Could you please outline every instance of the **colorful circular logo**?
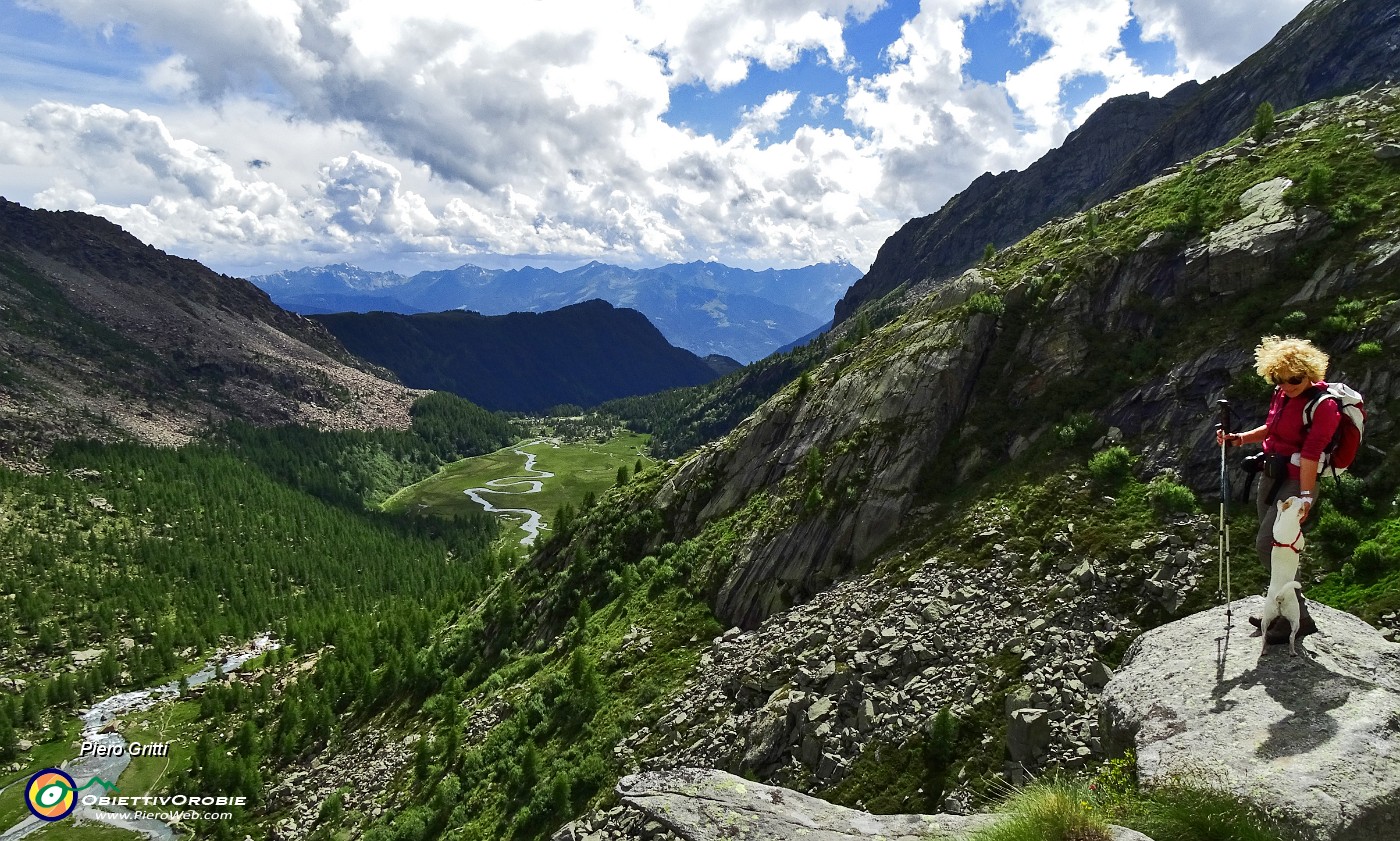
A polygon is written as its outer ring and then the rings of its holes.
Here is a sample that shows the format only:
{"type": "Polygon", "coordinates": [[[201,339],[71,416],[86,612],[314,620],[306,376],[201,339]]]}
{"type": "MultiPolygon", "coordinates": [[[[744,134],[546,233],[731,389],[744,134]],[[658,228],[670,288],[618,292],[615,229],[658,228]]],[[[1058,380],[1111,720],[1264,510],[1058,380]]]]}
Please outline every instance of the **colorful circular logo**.
{"type": "Polygon", "coordinates": [[[59,769],[49,768],[40,771],[31,778],[26,789],[26,800],[29,810],[38,818],[45,821],[57,821],[69,815],[77,805],[75,782],[71,776],[59,769]]]}

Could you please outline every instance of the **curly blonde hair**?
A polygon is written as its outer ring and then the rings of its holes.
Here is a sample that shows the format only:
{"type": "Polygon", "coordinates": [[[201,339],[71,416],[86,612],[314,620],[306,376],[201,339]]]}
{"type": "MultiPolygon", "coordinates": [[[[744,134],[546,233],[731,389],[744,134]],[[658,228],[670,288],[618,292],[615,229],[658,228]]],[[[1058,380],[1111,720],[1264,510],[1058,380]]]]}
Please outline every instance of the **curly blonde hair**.
{"type": "Polygon", "coordinates": [[[1291,337],[1265,336],[1255,349],[1256,372],[1264,379],[1271,382],[1299,375],[1306,375],[1311,382],[1322,381],[1325,376],[1330,356],[1307,340],[1291,337]]]}

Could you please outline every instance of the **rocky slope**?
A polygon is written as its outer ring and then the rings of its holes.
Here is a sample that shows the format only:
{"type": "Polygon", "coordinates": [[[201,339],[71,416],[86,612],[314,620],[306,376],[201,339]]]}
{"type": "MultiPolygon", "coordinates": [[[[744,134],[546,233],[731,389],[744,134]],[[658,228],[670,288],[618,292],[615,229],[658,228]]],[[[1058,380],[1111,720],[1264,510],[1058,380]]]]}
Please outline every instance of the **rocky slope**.
{"type": "MultiPolygon", "coordinates": [[[[1316,604],[1312,610],[1323,632],[1301,643],[1301,656],[1292,659],[1282,645],[1262,653],[1243,618],[1260,612],[1263,598],[1254,596],[1232,603],[1234,622],[1226,629],[1226,607],[1219,606],[1151,630],[1134,641],[1119,672],[1093,688],[1102,691],[1102,714],[1109,751],[1135,750],[1141,779],[1160,782],[1183,776],[1210,781],[1264,806],[1303,837],[1320,841],[1383,841],[1400,833],[1400,807],[1394,797],[1400,767],[1390,758],[1396,748],[1397,695],[1400,691],[1400,648],[1351,615],[1316,604]]],[[[961,838],[998,820],[994,814],[876,815],[844,808],[790,789],[766,785],[707,767],[644,772],[623,778],[616,787],[622,805],[559,831],[555,840],[632,838],[701,841],[738,836],[759,841],[800,836],[844,841],[860,838],[961,838]]],[[[1053,719],[1062,699],[1044,696],[1025,699],[1027,706],[1010,712],[1011,723],[1053,719]]],[[[1140,833],[1114,826],[1115,839],[1145,839],[1140,833]]],[[[808,718],[829,717],[823,702],[808,707],[808,718]]]]}
{"type": "MultiPolygon", "coordinates": [[[[940,803],[919,802],[912,790],[885,811],[955,811],[982,806],[970,782],[989,769],[1008,778],[1097,762],[1107,754],[1099,696],[1124,641],[1211,597],[1217,534],[1203,515],[1168,518],[1166,527],[1125,520],[1115,496],[1076,469],[1097,437],[1101,448],[1120,440],[1141,459],[1134,473],[1166,488],[1181,480],[1205,493],[1217,485],[1214,401],[1227,396],[1242,419],[1261,418],[1268,393],[1251,369],[1250,350],[1266,332],[1307,333],[1333,353],[1332,375],[1365,391],[1372,410],[1361,474],[1393,483],[1396,467],[1394,411],[1400,404],[1400,380],[1381,359],[1400,337],[1400,216],[1400,90],[1380,87],[1288,114],[1270,137],[1211,152],[1086,214],[1046,226],[955,283],[913,284],[894,307],[903,314],[862,340],[837,343],[827,359],[758,409],[731,434],[674,464],[656,493],[630,501],[663,522],[640,551],[666,558],[708,595],[717,616],[732,628],[714,642],[684,686],[657,708],[654,724],[623,739],[614,758],[634,771],[711,767],[844,802],[927,746],[938,711],[946,708],[982,735],[940,803]]],[[[573,829],[601,838],[650,837],[646,819],[623,809],[586,815],[573,829]]],[[[536,569],[550,569],[596,537],[587,528],[536,558],[536,569]]],[[[654,629],[637,627],[626,644],[644,647],[654,629]]]]}
{"type": "Polygon", "coordinates": [[[983,175],[934,214],[910,221],[884,244],[871,268],[836,305],[835,320],[840,323],[862,306],[907,283],[948,278],[973,264],[989,241],[1000,247],[1012,244],[1049,219],[1074,213],[1145,182],[1168,166],[1217,147],[1250,126],[1257,105],[1267,101],[1280,112],[1314,100],[1364,88],[1394,77],[1400,64],[1400,11],[1388,0],[1315,0],[1268,44],[1232,70],[1201,85],[1189,83],[1156,100],[1143,94],[1110,100],[1059,146],[1025,170],[983,175]]]}
{"type": "MultiPolygon", "coordinates": [[[[953,283],[912,286],[904,315],[851,349],[835,354],[807,375],[809,389],[790,386],[745,420],[733,433],[684,461],[653,504],[666,512],[671,535],[693,534],[766,498],[783,514],[744,535],[728,569],[716,569],[715,613],[725,622],[750,628],[781,607],[805,600],[885,547],[906,524],[905,517],[918,501],[1053,444],[1057,427],[1074,422],[1116,428],[1204,490],[1212,486],[1210,430],[1214,400],[1238,392],[1242,417],[1262,417],[1264,393],[1250,389],[1249,353],[1260,334],[1279,331],[1279,303],[1329,312],[1340,295],[1376,295],[1376,317],[1330,337],[1337,373],[1384,407],[1400,395],[1400,383],[1382,366],[1345,355],[1364,341],[1393,342],[1398,332],[1397,303],[1383,293],[1400,272],[1400,242],[1379,201],[1370,220],[1337,222],[1354,195],[1329,208],[1283,199],[1305,149],[1354,167],[1353,182],[1394,197],[1399,166],[1386,152],[1400,135],[1400,91],[1378,88],[1366,94],[1310,106],[1285,119],[1268,142],[1205,155],[1171,176],[1100,206],[1093,223],[1083,216],[1046,226],[986,267],[970,271],[953,283]],[[1188,230],[1176,206],[1212,202],[1210,230],[1188,230]],[[805,503],[814,484],[823,503],[816,517],[805,503]]],[[[1370,434],[1384,441],[1393,423],[1381,410],[1370,434]]]]}
{"type": "Polygon", "coordinates": [[[180,443],[220,418],[242,418],[258,423],[298,423],[329,428],[407,427],[409,405],[417,394],[349,355],[331,335],[313,322],[283,310],[250,284],[146,246],[105,220],[77,213],[34,211],[0,198],[0,412],[0,460],[12,465],[33,465],[49,443],[60,438],[129,438],[165,444],[180,443]]]}

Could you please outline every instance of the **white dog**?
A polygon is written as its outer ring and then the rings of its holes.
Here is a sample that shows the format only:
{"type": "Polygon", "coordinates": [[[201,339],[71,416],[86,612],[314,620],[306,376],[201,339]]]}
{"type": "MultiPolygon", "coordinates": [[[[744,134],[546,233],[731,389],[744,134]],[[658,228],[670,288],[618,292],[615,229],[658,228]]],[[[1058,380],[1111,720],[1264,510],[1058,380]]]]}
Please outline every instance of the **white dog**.
{"type": "Polygon", "coordinates": [[[1290,623],[1289,643],[1291,656],[1296,656],[1295,640],[1299,630],[1301,615],[1298,593],[1301,587],[1296,578],[1299,565],[1299,555],[1305,544],[1301,529],[1300,517],[1302,505],[1300,498],[1291,497],[1277,502],[1276,514],[1273,526],[1273,547],[1271,555],[1271,577],[1260,623],[1261,634],[1264,639],[1261,655],[1268,647],[1268,629],[1275,618],[1282,616],[1290,623]]]}

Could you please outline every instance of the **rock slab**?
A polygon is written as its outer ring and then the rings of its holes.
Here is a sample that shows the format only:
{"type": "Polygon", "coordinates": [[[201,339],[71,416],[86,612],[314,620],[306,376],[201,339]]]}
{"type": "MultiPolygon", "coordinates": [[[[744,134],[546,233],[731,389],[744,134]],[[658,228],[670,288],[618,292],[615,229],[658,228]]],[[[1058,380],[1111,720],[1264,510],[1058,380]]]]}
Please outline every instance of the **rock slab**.
{"type": "MultiPolygon", "coordinates": [[[[795,838],[812,841],[957,841],[997,821],[998,815],[876,815],[831,804],[792,790],[760,784],[717,770],[688,768],[664,772],[650,772],[624,777],[616,787],[623,803],[643,811],[687,841],[733,841],[788,841],[795,838]]],[[[1151,841],[1139,833],[1114,827],[1114,841],[1151,841]]]]}
{"type": "Polygon", "coordinates": [[[1271,646],[1264,654],[1245,617],[1262,613],[1263,597],[1255,596],[1233,602],[1233,624],[1226,634],[1224,607],[1217,607],[1148,632],[1135,641],[1101,698],[1102,726],[1111,750],[1136,749],[1139,776],[1146,781],[1185,775],[1207,779],[1287,816],[1307,837],[1327,841],[1392,841],[1400,836],[1400,648],[1355,616],[1310,601],[1320,632],[1299,643],[1299,657],[1289,657],[1286,646],[1271,646]]]}

